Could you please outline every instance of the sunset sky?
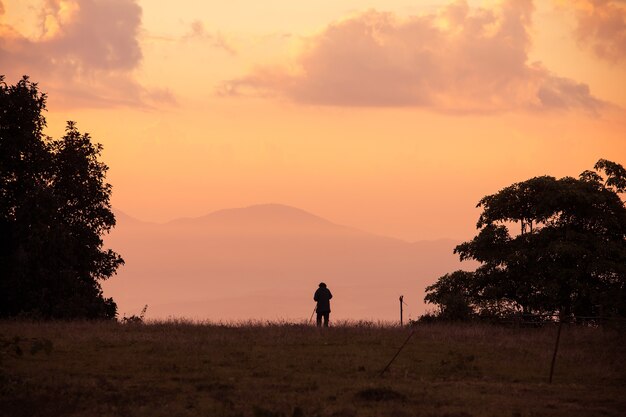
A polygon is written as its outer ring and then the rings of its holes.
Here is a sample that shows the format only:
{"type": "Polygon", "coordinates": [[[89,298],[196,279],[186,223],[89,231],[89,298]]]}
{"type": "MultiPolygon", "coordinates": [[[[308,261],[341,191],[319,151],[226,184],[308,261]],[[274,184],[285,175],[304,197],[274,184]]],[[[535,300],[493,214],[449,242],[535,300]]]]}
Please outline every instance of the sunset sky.
{"type": "Polygon", "coordinates": [[[314,0],[217,1],[91,0],[0,0],[0,71],[11,85],[26,73],[48,94],[48,135],[59,137],[69,119],[104,145],[103,160],[109,165],[113,207],[145,221],[161,221],[203,215],[218,209],[274,202],[294,206],[341,224],[410,241],[441,238],[466,239],[474,235],[478,199],[509,184],[539,175],[576,176],[602,157],[626,164],[626,2],[619,0],[506,0],[502,1],[314,0]]]}

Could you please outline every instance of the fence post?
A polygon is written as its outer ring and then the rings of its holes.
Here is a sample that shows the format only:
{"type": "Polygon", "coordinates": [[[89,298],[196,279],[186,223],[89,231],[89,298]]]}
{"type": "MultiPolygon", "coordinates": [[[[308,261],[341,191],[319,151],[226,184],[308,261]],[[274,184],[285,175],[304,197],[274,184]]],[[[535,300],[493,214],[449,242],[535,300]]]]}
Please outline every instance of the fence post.
{"type": "Polygon", "coordinates": [[[558,350],[559,346],[561,332],[563,321],[563,317],[561,314],[559,317],[559,323],[558,327],[556,340],[552,359],[551,363],[549,379],[549,384],[551,384],[552,383],[555,364],[558,350]]]}

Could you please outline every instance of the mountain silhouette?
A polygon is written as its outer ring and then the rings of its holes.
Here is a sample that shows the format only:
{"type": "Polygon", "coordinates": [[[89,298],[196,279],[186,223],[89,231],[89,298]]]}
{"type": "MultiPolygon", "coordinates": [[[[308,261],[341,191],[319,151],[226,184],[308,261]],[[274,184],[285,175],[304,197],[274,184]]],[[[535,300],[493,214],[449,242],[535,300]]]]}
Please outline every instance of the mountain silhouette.
{"type": "Polygon", "coordinates": [[[415,317],[424,311],[423,299],[425,286],[435,282],[440,275],[460,267],[457,257],[451,253],[457,242],[449,240],[412,242],[376,235],[334,223],[300,209],[278,204],[266,204],[240,208],[220,210],[201,217],[177,219],[163,224],[143,222],[116,210],[118,224],[105,243],[125,257],[126,264],[117,275],[103,284],[107,296],[113,296],[118,303],[120,313],[133,314],[145,304],[149,305],[149,316],[163,318],[168,316],[218,320],[262,319],[284,319],[293,320],[308,318],[313,308],[312,294],[320,281],[325,281],[334,294],[332,318],[395,320],[398,316],[398,295],[403,294],[410,307],[405,315],[415,317]]]}
{"type": "Polygon", "coordinates": [[[277,226],[288,227],[292,230],[297,230],[301,228],[326,228],[341,227],[326,220],[300,209],[284,205],[276,204],[263,204],[240,208],[236,208],[220,210],[201,217],[193,218],[184,218],[171,221],[167,225],[195,225],[199,224],[210,225],[216,227],[238,227],[244,225],[255,229],[265,226],[277,226]]]}

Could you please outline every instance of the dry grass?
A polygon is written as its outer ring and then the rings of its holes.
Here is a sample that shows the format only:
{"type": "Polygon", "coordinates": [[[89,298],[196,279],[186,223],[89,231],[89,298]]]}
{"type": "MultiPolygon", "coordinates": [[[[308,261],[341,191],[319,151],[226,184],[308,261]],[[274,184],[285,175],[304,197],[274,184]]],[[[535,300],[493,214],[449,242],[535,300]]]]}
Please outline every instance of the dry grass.
{"type": "Polygon", "coordinates": [[[556,329],[550,326],[538,329],[520,329],[472,325],[431,325],[418,327],[409,343],[382,379],[379,374],[409,334],[407,329],[370,323],[345,323],[322,331],[304,324],[272,323],[238,323],[222,324],[175,322],[124,325],[113,323],[68,322],[40,323],[0,321],[0,416],[252,416],[256,417],[355,416],[601,416],[621,416],[626,408],[626,339],[623,331],[575,327],[565,327],[553,385],[546,384],[556,329]]]}

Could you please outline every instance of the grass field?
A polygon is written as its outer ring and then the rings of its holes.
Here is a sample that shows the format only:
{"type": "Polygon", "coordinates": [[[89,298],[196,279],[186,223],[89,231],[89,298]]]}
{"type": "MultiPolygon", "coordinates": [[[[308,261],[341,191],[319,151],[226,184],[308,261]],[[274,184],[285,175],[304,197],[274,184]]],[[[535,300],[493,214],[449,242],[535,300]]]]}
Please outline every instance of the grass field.
{"type": "Polygon", "coordinates": [[[179,323],[130,324],[78,322],[41,323],[6,321],[0,323],[0,416],[252,416],[256,417],[357,416],[435,416],[444,417],[495,416],[626,416],[626,340],[625,331],[564,326],[553,384],[546,384],[557,328],[550,326],[537,329],[433,324],[417,327],[411,340],[382,378],[379,374],[410,333],[410,329],[350,322],[321,330],[301,324],[253,324],[230,325],[179,323]]]}

